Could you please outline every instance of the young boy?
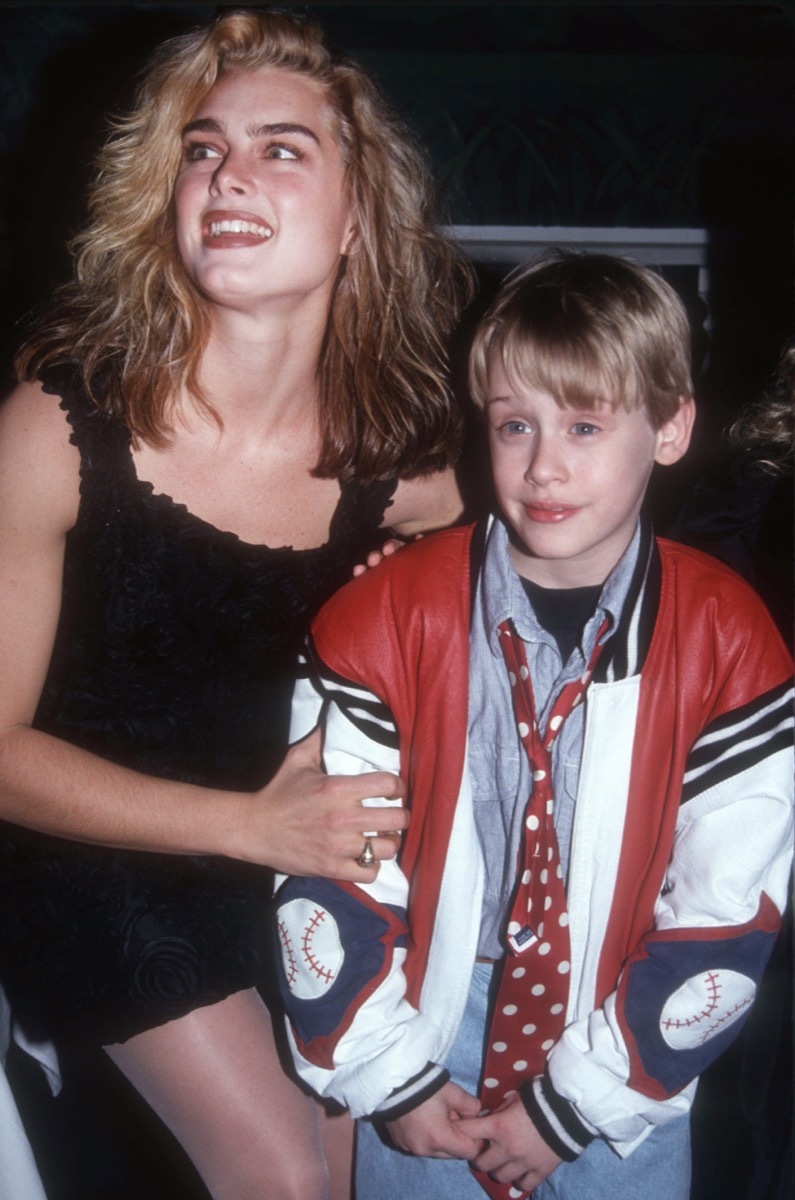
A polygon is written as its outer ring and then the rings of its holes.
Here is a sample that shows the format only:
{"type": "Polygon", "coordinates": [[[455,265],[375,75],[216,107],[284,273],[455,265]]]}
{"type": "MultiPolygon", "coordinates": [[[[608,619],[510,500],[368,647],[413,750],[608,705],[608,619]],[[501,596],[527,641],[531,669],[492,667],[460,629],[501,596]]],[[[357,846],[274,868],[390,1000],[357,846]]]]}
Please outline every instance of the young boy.
{"type": "Polygon", "coordinates": [[[487,426],[498,515],[481,526],[444,532],[406,549],[340,591],[314,622],[306,675],[295,698],[295,735],[323,721],[325,765],[334,774],[387,768],[403,773],[412,817],[397,860],[382,863],[373,883],[361,886],[316,879],[288,879],[277,899],[289,1031],[299,1073],[320,1095],[336,1098],[359,1117],[357,1200],[422,1200],[533,1196],[538,1200],[685,1200],[689,1193],[689,1111],[698,1075],[738,1033],[748,1013],[785,905],[792,837],[790,663],[775,628],[754,593],[724,566],[690,549],[654,539],[640,509],[653,465],[676,463],[688,448],[693,418],[687,321],[676,294],[650,270],[605,255],[551,255],[512,274],[475,335],[470,384],[487,426]]]}

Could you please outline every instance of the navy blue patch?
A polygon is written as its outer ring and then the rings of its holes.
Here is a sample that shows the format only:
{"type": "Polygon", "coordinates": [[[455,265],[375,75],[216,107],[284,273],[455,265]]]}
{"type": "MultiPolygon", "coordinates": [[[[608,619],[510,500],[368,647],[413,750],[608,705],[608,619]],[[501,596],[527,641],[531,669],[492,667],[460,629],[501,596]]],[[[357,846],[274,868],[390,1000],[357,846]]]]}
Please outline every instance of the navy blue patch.
{"type": "Polygon", "coordinates": [[[291,901],[304,900],[327,911],[336,923],[345,956],[334,980],[319,998],[303,999],[289,988],[281,946],[277,948],[277,975],[283,1003],[299,1039],[306,1045],[316,1038],[327,1038],[346,1025],[346,1018],[352,1005],[361,1003],[361,994],[374,985],[385,972],[387,954],[395,947],[406,947],[405,910],[379,904],[376,910],[329,879],[289,878],[280,889],[276,900],[277,910],[291,901]]]}
{"type": "Polygon", "coordinates": [[[631,965],[623,992],[626,1021],[635,1039],[644,1073],[662,1084],[668,1094],[678,1091],[701,1073],[737,1036],[750,1010],[750,1003],[739,1018],[713,1033],[718,1021],[705,1021],[699,1036],[705,1038],[690,1048],[674,1048],[665,1040],[661,1026],[666,1005],[679,988],[691,978],[705,976],[712,972],[729,971],[758,983],[772,950],[776,934],[758,929],[735,936],[687,941],[673,939],[651,941],[647,946],[647,956],[631,965]]]}

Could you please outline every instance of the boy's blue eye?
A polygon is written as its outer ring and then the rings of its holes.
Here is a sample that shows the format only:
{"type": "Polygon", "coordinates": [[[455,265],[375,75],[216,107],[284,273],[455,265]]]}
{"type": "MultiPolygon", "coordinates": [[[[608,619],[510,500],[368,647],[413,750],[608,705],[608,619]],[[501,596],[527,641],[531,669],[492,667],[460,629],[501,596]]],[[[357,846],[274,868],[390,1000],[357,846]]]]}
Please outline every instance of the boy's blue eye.
{"type": "Polygon", "coordinates": [[[572,427],[572,431],[579,436],[590,436],[599,432],[599,427],[589,422],[578,422],[572,427]]]}
{"type": "Polygon", "coordinates": [[[514,435],[518,434],[520,435],[529,432],[529,427],[525,422],[517,420],[513,420],[504,423],[501,427],[501,430],[506,433],[514,435]]]}

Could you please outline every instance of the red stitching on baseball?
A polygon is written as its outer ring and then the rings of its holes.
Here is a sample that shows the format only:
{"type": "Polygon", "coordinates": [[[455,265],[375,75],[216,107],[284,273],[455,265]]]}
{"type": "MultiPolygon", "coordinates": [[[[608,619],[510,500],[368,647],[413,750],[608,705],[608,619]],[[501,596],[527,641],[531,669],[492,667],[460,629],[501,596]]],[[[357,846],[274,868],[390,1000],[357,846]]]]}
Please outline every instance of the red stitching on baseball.
{"type": "Polygon", "coordinates": [[[721,987],[719,981],[720,977],[717,972],[708,972],[705,977],[708,987],[709,998],[707,1007],[707,1011],[701,1015],[708,1016],[717,1009],[721,991],[721,987]]]}
{"type": "Polygon", "coordinates": [[[692,1017],[681,1019],[666,1018],[662,1024],[663,1028],[668,1029],[677,1029],[688,1028],[693,1024],[699,1024],[702,1018],[701,1015],[695,1015],[692,1017]]]}
{"type": "Polygon", "coordinates": [[[704,1034],[701,1040],[702,1045],[714,1035],[719,1030],[720,1026],[752,1003],[754,997],[752,994],[737,1004],[718,1019],[704,1034]]]}
{"type": "Polygon", "coordinates": [[[288,986],[292,985],[297,976],[297,964],[293,950],[289,932],[282,918],[279,916],[277,921],[279,934],[282,945],[287,956],[287,961],[285,965],[288,986]]]}
{"type": "MultiPolygon", "coordinates": [[[[662,1023],[662,1027],[666,1030],[688,1028],[692,1025],[699,1025],[703,1019],[707,1019],[717,1010],[721,991],[719,972],[709,971],[702,978],[708,993],[708,997],[706,1005],[699,1014],[694,1014],[687,1018],[681,1019],[666,1018],[662,1023]]],[[[709,1031],[705,1034],[705,1038],[709,1036],[709,1031]]]]}
{"type": "MultiPolygon", "coordinates": [[[[706,1003],[700,1014],[694,1014],[686,1018],[667,1018],[661,1021],[661,1029],[665,1031],[687,1029],[700,1024],[711,1017],[719,1010],[722,991],[721,972],[716,970],[706,972],[702,977],[702,982],[708,993],[706,1003]]],[[[754,996],[753,992],[711,1022],[699,1039],[698,1044],[703,1045],[709,1040],[727,1023],[732,1021],[746,1008],[752,1003],[754,996]]]]}
{"type": "Polygon", "coordinates": [[[301,947],[305,960],[310,970],[319,978],[327,983],[332,983],[333,975],[331,970],[322,966],[311,950],[311,941],[315,931],[325,921],[326,913],[321,909],[316,909],[303,933],[301,947]]]}

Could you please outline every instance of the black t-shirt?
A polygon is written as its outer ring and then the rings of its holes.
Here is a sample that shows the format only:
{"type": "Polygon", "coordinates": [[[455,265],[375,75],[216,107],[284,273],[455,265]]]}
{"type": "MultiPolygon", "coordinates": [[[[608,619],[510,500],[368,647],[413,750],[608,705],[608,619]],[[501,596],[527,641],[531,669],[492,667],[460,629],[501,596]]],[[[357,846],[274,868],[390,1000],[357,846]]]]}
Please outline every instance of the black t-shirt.
{"type": "Polygon", "coordinates": [[[545,588],[522,577],[521,582],[534,610],[538,622],[555,639],[564,665],[581,637],[584,626],[595,610],[602,589],[600,585],[568,589],[545,588]]]}

